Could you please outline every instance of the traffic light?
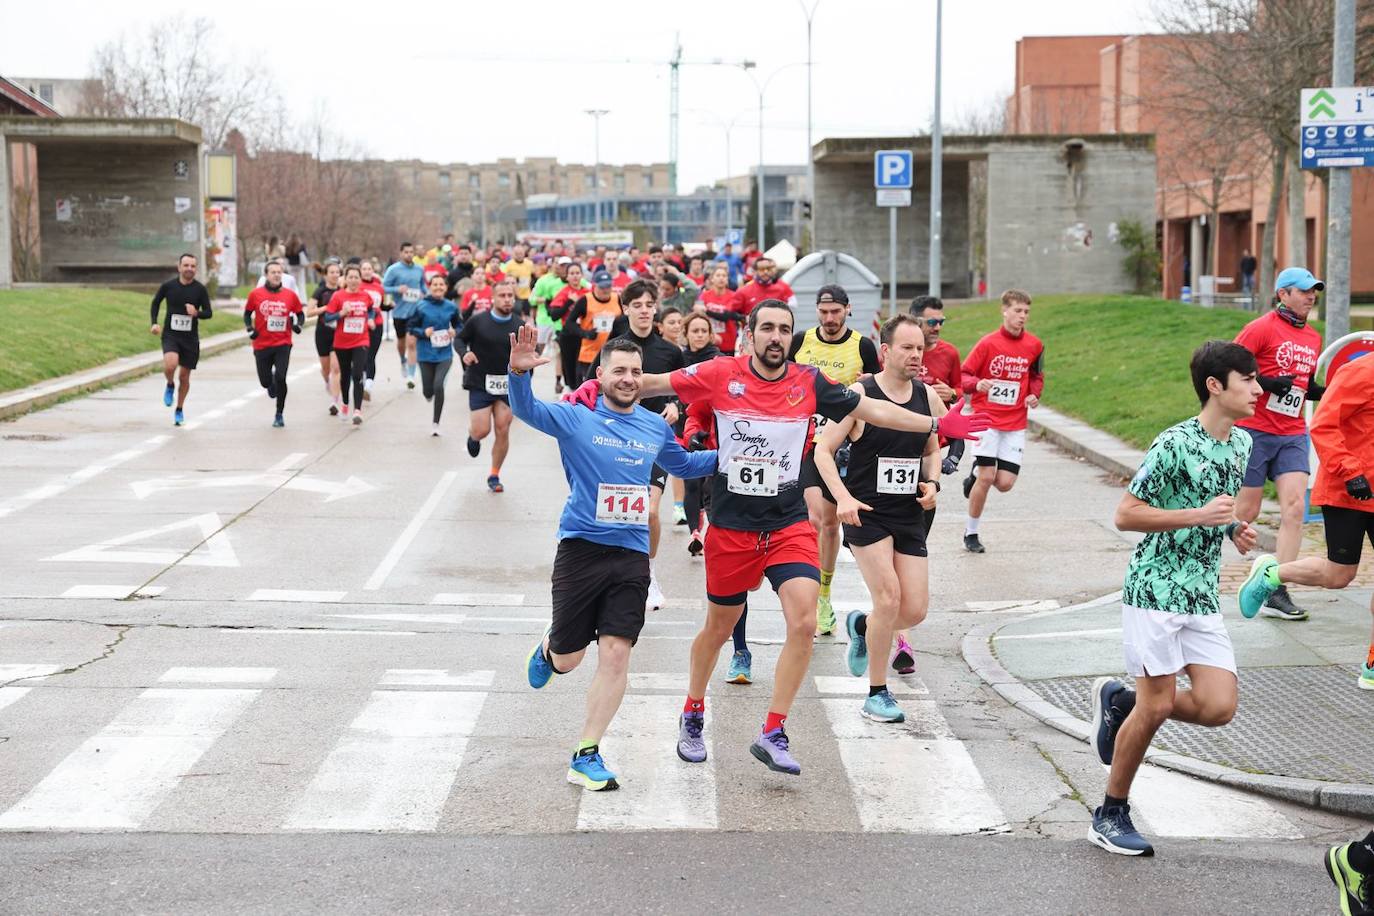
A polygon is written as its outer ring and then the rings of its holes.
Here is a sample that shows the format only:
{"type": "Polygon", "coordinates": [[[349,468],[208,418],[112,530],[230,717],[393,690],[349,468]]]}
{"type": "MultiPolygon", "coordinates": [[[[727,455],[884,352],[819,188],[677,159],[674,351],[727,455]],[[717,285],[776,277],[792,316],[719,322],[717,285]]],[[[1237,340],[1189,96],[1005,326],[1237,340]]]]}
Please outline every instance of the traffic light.
{"type": "Polygon", "coordinates": [[[802,211],[802,218],[805,220],[810,220],[812,216],[812,204],[810,200],[806,200],[801,203],[802,211]]]}

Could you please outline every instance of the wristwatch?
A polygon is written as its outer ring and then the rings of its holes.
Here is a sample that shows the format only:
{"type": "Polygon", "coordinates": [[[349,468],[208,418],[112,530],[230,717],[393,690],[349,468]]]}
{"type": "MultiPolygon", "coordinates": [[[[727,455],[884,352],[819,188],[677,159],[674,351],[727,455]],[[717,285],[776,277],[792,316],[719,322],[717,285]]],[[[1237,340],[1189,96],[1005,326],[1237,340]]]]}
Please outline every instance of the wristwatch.
{"type": "Polygon", "coordinates": [[[932,417],[932,425],[929,435],[939,435],[940,418],[936,417],[932,417]]]}

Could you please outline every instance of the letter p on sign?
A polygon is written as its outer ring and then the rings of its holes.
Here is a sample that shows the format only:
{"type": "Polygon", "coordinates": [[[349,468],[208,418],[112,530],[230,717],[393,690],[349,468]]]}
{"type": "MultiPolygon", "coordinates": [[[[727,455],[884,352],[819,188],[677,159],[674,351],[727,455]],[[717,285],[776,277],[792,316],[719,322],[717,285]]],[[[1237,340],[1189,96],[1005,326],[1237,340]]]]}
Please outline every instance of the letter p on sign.
{"type": "Polygon", "coordinates": [[[912,152],[908,150],[880,150],[875,153],[875,189],[911,189],[913,184],[912,152]]]}

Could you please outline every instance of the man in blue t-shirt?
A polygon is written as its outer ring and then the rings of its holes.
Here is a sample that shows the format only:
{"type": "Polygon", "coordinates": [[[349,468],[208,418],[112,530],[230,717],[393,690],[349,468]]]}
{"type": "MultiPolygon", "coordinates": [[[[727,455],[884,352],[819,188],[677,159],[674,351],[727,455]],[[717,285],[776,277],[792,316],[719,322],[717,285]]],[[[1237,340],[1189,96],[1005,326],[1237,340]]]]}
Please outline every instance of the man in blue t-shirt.
{"type": "Polygon", "coordinates": [[[541,689],[554,674],[570,673],[582,660],[589,642],[598,644],[598,670],[589,688],[583,732],[567,774],[567,781],[593,791],[619,788],[615,777],[602,760],[598,745],[620,704],[626,685],[630,652],[644,624],[649,581],[649,484],[655,463],[683,480],[709,476],[716,472],[716,451],[685,452],[663,417],[638,405],[643,369],[642,348],[628,339],[608,341],[595,374],[601,390],[593,411],[570,403],[547,404],[534,399],[529,371],[550,361],[536,354],[538,329],[526,325],[510,336],[508,393],[512,413],[524,422],[557,439],[570,493],[559,522],[559,544],[552,575],[552,623],[526,658],[529,685],[541,689]]]}

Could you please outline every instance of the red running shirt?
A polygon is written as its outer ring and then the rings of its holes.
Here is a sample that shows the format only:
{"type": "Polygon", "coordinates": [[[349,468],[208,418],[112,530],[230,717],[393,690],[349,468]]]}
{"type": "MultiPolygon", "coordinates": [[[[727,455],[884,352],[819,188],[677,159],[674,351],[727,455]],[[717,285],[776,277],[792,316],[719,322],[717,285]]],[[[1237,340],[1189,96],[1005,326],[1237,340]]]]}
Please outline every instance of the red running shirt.
{"type": "Polygon", "coordinates": [[[370,342],[370,326],[374,313],[371,295],[361,288],[355,293],[342,288],[333,294],[326,308],[326,312],[339,313],[335,330],[333,345],[334,349],[348,349],[368,346],[370,342]]]}
{"type": "Polygon", "coordinates": [[[1041,341],[1028,331],[1015,338],[1000,327],[984,337],[971,350],[962,367],[962,389],[969,395],[974,411],[986,413],[990,417],[993,430],[1008,431],[1025,429],[1028,425],[1026,399],[1029,395],[1040,396],[1044,387],[1043,364],[1044,347],[1041,341]],[[976,387],[980,379],[991,379],[995,384],[988,392],[977,392],[976,387]]]}
{"type": "Polygon", "coordinates": [[[776,531],[808,518],[799,476],[813,413],[839,421],[853,411],[861,398],[856,392],[833,382],[815,368],[788,361],[783,375],[775,380],[764,379],[754,371],[749,354],[733,357],[722,356],[678,370],[669,376],[677,396],[700,410],[708,404],[713,414],[715,438],[718,444],[718,469],[713,478],[712,505],[713,522],[725,529],[749,531],[776,531]]]}
{"type": "Polygon", "coordinates": [[[1321,335],[1308,324],[1295,328],[1275,310],[1248,323],[1234,340],[1255,354],[1259,374],[1266,376],[1295,376],[1295,382],[1288,395],[1280,399],[1267,392],[1260,397],[1253,416],[1239,421],[1236,425],[1249,429],[1281,436],[1301,435],[1307,432],[1304,408],[1305,394],[1311,382],[1321,348],[1321,335]]]}
{"type": "Polygon", "coordinates": [[[302,305],[296,293],[282,286],[274,292],[263,286],[251,290],[244,307],[244,312],[253,314],[253,325],[258,335],[252,342],[253,350],[259,350],[280,346],[291,346],[293,342],[291,315],[302,313],[302,305]]]}
{"type": "Polygon", "coordinates": [[[797,304],[795,293],[788,284],[780,280],[775,281],[763,287],[755,281],[750,281],[739,288],[736,293],[738,300],[735,308],[745,314],[749,314],[758,303],[767,299],[777,299],[794,308],[797,304]]]}
{"type": "Polygon", "coordinates": [[[747,310],[741,311],[740,305],[742,301],[736,291],[728,288],[721,292],[710,289],[704,289],[697,300],[705,304],[716,338],[716,344],[725,355],[733,355],[736,349],[741,322],[720,319],[715,316],[722,313],[748,314],[747,310]]]}
{"type": "Polygon", "coordinates": [[[924,354],[923,359],[920,380],[928,384],[942,382],[957,392],[962,389],[962,376],[960,355],[956,347],[947,341],[940,339],[924,354]]]}
{"type": "Polygon", "coordinates": [[[493,296],[493,286],[486,286],[469,288],[463,295],[460,304],[460,311],[467,313],[470,309],[474,312],[490,310],[493,296]]]}

